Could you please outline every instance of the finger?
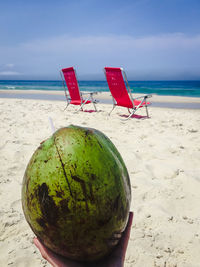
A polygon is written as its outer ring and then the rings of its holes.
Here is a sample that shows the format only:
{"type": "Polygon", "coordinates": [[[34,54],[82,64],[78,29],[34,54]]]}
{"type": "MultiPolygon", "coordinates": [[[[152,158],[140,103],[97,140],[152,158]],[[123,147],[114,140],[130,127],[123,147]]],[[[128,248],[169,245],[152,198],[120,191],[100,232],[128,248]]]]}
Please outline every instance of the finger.
{"type": "Polygon", "coordinates": [[[43,245],[39,240],[39,239],[35,237],[33,240],[33,241],[35,245],[39,250],[43,258],[47,260],[48,256],[46,250],[46,249],[43,245]]]}
{"type": "Polygon", "coordinates": [[[63,257],[63,256],[58,255],[55,253],[51,251],[42,244],[39,239],[35,237],[33,241],[36,246],[39,250],[43,258],[49,262],[53,267],[61,267],[65,266],[76,267],[81,267],[82,265],[74,261],[68,260],[68,259],[63,257]]]}
{"type": "Polygon", "coordinates": [[[130,212],[129,215],[129,217],[127,225],[125,231],[124,231],[120,241],[115,251],[115,254],[119,256],[120,254],[123,260],[124,260],[128,243],[130,236],[131,229],[133,218],[133,212],[130,212]]]}
{"type": "Polygon", "coordinates": [[[128,223],[127,224],[123,237],[125,240],[129,240],[131,229],[132,224],[133,220],[133,214],[134,216],[133,212],[130,212],[129,215],[128,223]]]}
{"type": "Polygon", "coordinates": [[[133,219],[133,212],[130,212],[129,215],[129,219],[125,230],[122,237],[123,250],[126,250],[130,236],[132,223],[133,219]]]}

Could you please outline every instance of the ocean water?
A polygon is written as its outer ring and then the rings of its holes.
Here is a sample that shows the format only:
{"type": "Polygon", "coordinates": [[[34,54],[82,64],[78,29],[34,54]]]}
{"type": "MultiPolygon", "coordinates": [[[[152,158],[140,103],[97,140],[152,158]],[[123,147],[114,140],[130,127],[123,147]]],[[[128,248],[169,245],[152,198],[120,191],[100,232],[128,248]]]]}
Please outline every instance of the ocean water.
{"type": "MultiPolygon", "coordinates": [[[[196,97],[200,97],[200,81],[129,81],[130,88],[133,93],[150,94],[164,95],[179,96],[196,97]]],[[[35,81],[5,80],[0,80],[0,90],[22,90],[22,94],[24,90],[34,90],[55,91],[63,91],[62,81],[35,81]]],[[[106,81],[79,81],[79,86],[81,91],[89,91],[108,92],[109,90],[108,86],[106,81]]]]}

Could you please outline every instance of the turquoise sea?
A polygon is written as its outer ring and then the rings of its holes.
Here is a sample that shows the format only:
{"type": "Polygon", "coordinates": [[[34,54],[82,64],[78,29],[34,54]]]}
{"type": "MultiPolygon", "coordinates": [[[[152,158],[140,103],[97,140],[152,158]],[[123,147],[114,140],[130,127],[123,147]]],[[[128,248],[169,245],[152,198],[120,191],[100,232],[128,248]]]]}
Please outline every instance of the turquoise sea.
{"type": "MultiPolygon", "coordinates": [[[[137,93],[164,95],[179,96],[196,97],[200,97],[200,81],[129,81],[130,89],[131,87],[132,92],[137,93]]],[[[0,90],[22,90],[22,92],[25,90],[33,90],[56,91],[62,91],[63,89],[62,85],[62,81],[41,81],[33,80],[35,81],[9,80],[0,80],[0,90]]],[[[81,91],[93,91],[104,92],[109,91],[106,81],[79,81],[79,86],[81,91]]]]}

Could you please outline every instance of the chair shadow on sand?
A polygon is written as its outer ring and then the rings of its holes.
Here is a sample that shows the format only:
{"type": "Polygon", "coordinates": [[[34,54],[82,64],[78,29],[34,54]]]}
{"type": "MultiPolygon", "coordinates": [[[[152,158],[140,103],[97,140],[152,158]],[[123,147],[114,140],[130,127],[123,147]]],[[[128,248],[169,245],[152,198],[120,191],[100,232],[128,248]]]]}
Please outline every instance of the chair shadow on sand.
{"type": "Polygon", "coordinates": [[[96,110],[82,110],[82,112],[91,113],[96,112],[96,110]]]}
{"type": "Polygon", "coordinates": [[[142,120],[147,119],[152,118],[146,115],[147,116],[145,116],[134,114],[132,116],[126,115],[118,115],[121,117],[125,118],[129,119],[127,118],[132,119],[144,119],[142,120]]]}

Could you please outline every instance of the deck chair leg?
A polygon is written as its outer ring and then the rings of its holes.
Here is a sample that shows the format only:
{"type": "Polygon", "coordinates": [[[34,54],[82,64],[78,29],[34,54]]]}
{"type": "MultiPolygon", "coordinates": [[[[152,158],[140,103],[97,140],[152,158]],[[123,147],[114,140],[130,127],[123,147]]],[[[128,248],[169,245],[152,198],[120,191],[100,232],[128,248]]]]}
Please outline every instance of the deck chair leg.
{"type": "Polygon", "coordinates": [[[77,112],[81,110],[82,111],[83,111],[83,107],[84,103],[83,104],[82,103],[80,107],[77,111],[77,112]]]}
{"type": "Polygon", "coordinates": [[[66,110],[70,103],[67,103],[66,108],[65,106],[64,112],[66,110]]]}
{"type": "Polygon", "coordinates": [[[149,115],[147,105],[147,103],[146,98],[147,100],[146,96],[144,100],[145,102],[145,107],[147,116],[149,119],[149,115]]]}
{"type": "Polygon", "coordinates": [[[96,112],[97,112],[97,110],[94,99],[93,98],[92,94],[90,95],[91,97],[91,99],[96,112]]]}
{"type": "Polygon", "coordinates": [[[110,111],[108,115],[110,116],[111,112],[114,110],[115,106],[114,104],[113,107],[111,111],[110,111]]]}
{"type": "Polygon", "coordinates": [[[149,115],[147,105],[145,105],[147,117],[149,118],[149,115]]]}
{"type": "Polygon", "coordinates": [[[123,120],[127,120],[134,115],[137,110],[138,109],[134,109],[131,113],[129,109],[130,115],[125,119],[123,120]]]}
{"type": "Polygon", "coordinates": [[[84,101],[81,105],[79,110],[78,111],[82,110],[83,112],[83,107],[85,104],[85,102],[86,104],[89,99],[89,97],[85,100],[84,101]]]}
{"type": "Polygon", "coordinates": [[[96,113],[97,111],[97,109],[95,103],[93,101],[93,106],[94,106],[96,113]]]}

